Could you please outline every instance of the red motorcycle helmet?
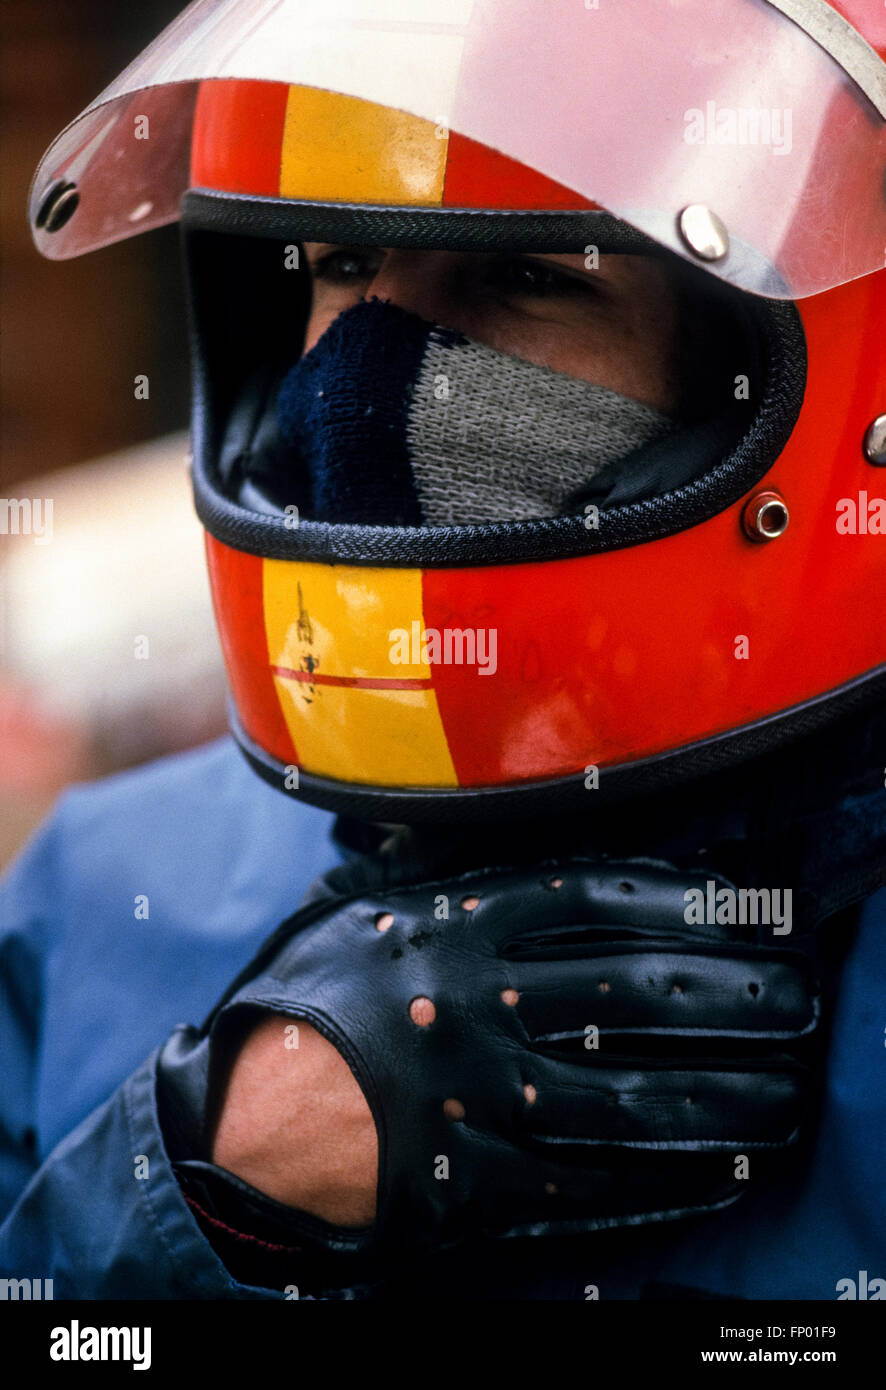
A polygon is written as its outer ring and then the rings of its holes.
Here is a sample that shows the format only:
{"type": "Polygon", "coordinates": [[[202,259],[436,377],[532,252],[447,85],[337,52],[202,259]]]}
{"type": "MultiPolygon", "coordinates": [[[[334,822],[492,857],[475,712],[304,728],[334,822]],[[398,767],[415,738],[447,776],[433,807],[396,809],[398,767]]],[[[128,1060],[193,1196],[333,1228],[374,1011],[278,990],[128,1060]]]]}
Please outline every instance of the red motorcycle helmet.
{"type": "Polygon", "coordinates": [[[231,689],[233,733],[259,772],[291,794],[330,808],[391,822],[532,814],[620,798],[755,757],[879,699],[886,683],[886,10],[862,0],[584,0],[196,0],[50,148],[35,175],[29,212],[38,249],[55,259],[73,256],[182,216],[191,287],[195,376],[192,474],[231,689]],[[640,501],[570,516],[444,527],[341,525],[255,504],[231,485],[231,459],[266,444],[268,386],[305,327],[311,294],[297,252],[302,240],[433,249],[660,254],[745,304],[757,334],[758,374],[743,431],[703,475],[640,501]],[[471,633],[497,632],[497,669],[484,680],[467,656],[471,633]],[[465,659],[428,660],[427,634],[450,634],[465,659]],[[391,633],[417,634],[403,663],[391,665],[391,633]]]}

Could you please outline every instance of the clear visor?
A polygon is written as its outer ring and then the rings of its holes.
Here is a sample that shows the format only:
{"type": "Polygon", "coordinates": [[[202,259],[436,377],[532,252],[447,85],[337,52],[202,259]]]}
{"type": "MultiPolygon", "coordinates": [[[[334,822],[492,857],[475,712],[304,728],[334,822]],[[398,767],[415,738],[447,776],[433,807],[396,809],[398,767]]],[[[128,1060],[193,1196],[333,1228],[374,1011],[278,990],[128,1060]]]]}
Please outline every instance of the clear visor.
{"type": "Polygon", "coordinates": [[[71,257],[178,218],[180,197],[189,185],[191,133],[198,83],[209,78],[258,79],[317,87],[400,109],[481,142],[563,184],[674,250],[741,288],[778,297],[801,298],[882,268],[886,238],[886,63],[824,0],[487,0],[196,0],[52,145],[40,164],[31,190],[30,217],[37,247],[51,259],[71,257]]]}

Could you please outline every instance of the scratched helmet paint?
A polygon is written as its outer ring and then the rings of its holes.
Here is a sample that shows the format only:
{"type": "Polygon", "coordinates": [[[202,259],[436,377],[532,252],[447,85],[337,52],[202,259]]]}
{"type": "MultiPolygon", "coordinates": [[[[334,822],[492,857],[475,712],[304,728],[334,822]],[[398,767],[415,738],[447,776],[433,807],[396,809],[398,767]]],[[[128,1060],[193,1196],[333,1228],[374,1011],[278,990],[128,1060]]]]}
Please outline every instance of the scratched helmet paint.
{"type": "Polygon", "coordinates": [[[636,0],[630,5],[511,0],[196,0],[49,149],[33,181],[30,210],[36,244],[48,257],[70,257],[181,216],[191,282],[195,365],[193,473],[239,742],[261,774],[305,800],[388,821],[523,813],[586,803],[589,768],[605,801],[758,755],[881,697],[886,684],[886,541],[875,500],[886,485],[886,9],[857,0],[636,0]],[[653,251],[690,264],[743,293],[760,326],[760,372],[746,430],[703,476],[649,499],[587,515],[469,526],[412,528],[321,523],[250,504],[229,483],[231,458],[268,446],[267,367],[300,341],[310,301],[304,275],[291,276],[280,314],[280,252],[305,240],[450,249],[653,251]],[[479,680],[476,665],[410,660],[392,668],[390,633],[496,630],[495,676],[479,680]]]}

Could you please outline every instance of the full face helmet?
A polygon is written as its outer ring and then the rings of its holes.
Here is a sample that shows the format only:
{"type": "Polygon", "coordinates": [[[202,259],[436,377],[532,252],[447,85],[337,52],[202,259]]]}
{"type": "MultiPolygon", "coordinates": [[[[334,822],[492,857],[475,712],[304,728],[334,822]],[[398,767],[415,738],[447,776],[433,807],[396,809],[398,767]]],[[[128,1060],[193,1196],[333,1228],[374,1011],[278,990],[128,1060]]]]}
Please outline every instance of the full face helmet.
{"type": "Polygon", "coordinates": [[[36,244],[47,257],[68,258],[181,217],[190,286],[194,358],[193,481],[232,696],[232,731],[256,769],[289,793],[324,806],[384,822],[534,814],[582,803],[592,785],[604,803],[761,755],[878,700],[886,681],[886,8],[861,0],[544,0],[196,0],[49,148],[32,183],[30,214],[36,244]],[[451,523],[318,513],[308,492],[282,487],[281,384],[299,357],[312,296],[304,242],[477,253],[573,253],[661,257],[697,305],[708,297],[736,333],[724,426],[707,452],[677,433],[662,467],[645,469],[645,486],[580,491],[560,514],[451,523]],[[495,633],[495,661],[482,669],[476,645],[495,633]]]}

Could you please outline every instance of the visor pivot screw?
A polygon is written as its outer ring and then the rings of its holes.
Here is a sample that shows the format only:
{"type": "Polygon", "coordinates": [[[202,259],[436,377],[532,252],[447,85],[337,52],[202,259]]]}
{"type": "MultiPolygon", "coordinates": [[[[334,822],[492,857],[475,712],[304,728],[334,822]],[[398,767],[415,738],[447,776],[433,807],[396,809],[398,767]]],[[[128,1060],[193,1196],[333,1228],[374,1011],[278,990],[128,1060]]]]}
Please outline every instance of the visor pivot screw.
{"type": "Polygon", "coordinates": [[[763,542],[775,539],[784,534],[789,522],[789,511],[784,499],[775,491],[765,491],[757,494],[746,504],[742,517],[742,526],[747,537],[754,542],[763,542]]]}
{"type": "Polygon", "coordinates": [[[866,459],[875,466],[886,466],[886,412],[875,418],[869,427],[866,433],[863,446],[866,459]]]}
{"type": "Polygon", "coordinates": [[[35,219],[35,227],[51,234],[60,230],[66,225],[77,209],[81,197],[75,184],[61,179],[53,184],[47,191],[42,200],[35,219]]]}
{"type": "Polygon", "coordinates": [[[678,229],[683,242],[696,257],[704,261],[711,262],[719,261],[725,258],[729,250],[729,236],[724,223],[713,211],[703,204],[692,204],[682,210],[678,219],[678,229]]]}

